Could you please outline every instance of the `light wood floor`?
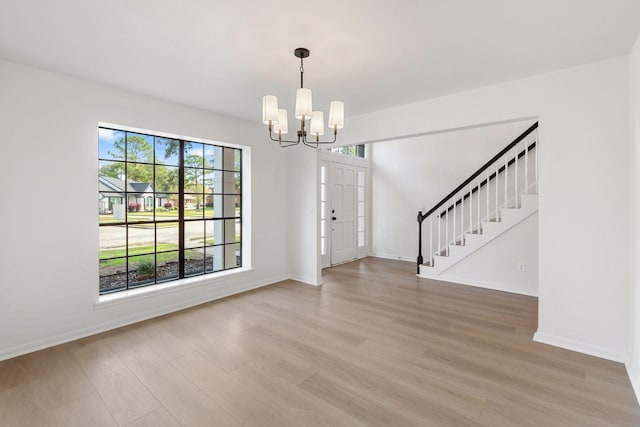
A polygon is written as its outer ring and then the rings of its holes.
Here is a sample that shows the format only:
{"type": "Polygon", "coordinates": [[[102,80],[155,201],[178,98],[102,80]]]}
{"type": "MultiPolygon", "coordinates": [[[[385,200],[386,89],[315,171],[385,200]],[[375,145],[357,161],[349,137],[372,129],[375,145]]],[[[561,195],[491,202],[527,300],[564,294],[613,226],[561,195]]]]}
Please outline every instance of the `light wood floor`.
{"type": "Polygon", "coordinates": [[[317,288],[292,282],[285,282],[0,363],[0,425],[131,426],[319,426],[464,426],[468,425],[569,426],[575,425],[640,426],[640,412],[623,365],[532,342],[537,320],[537,300],[533,298],[415,278],[412,264],[370,258],[324,271],[324,286],[317,288]]]}

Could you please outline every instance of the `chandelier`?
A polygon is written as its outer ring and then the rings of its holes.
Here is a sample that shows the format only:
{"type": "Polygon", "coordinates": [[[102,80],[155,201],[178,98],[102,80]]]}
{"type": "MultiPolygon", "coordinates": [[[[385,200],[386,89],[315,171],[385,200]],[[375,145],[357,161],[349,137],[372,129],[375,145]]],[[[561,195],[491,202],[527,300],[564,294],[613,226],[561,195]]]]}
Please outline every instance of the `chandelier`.
{"type": "Polygon", "coordinates": [[[330,106],[328,126],[333,132],[333,141],[320,141],[320,136],[324,136],[324,113],[320,111],[312,111],[312,90],[303,87],[304,68],[303,61],[311,52],[305,48],[297,48],[294,52],[295,57],[300,58],[300,88],[296,91],[295,118],[300,120],[300,127],[297,131],[297,140],[287,140],[282,137],[288,133],[288,124],[287,111],[278,107],[276,96],[270,95],[263,96],[263,106],[262,117],[263,123],[268,125],[270,140],[278,142],[281,147],[287,147],[301,144],[317,149],[319,144],[330,144],[336,142],[337,130],[344,127],[344,103],[340,101],[331,101],[330,106]],[[310,121],[309,130],[305,128],[310,121]]]}

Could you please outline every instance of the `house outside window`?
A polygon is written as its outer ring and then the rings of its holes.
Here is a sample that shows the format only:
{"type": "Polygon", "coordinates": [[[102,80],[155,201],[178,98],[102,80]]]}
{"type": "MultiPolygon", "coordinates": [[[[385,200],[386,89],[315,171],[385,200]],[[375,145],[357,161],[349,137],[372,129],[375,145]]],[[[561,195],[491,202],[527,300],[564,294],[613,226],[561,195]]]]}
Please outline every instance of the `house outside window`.
{"type": "Polygon", "coordinates": [[[104,127],[99,127],[99,158],[98,188],[100,241],[99,255],[100,295],[242,267],[242,149],[215,144],[104,127]]]}

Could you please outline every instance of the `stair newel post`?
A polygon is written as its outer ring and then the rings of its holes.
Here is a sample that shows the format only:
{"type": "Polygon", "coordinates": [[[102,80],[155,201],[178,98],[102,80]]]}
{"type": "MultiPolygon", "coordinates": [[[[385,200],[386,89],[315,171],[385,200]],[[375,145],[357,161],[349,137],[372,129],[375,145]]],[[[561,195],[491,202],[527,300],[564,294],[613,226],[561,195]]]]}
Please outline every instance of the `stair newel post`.
{"type": "Polygon", "coordinates": [[[518,195],[518,182],[519,178],[518,173],[518,151],[517,146],[516,144],[515,151],[515,174],[514,172],[515,177],[514,181],[515,195],[514,206],[516,209],[519,208],[518,195]]]}
{"type": "Polygon", "coordinates": [[[420,274],[420,267],[423,263],[422,248],[422,223],[424,218],[422,216],[422,211],[419,211],[417,217],[419,230],[418,241],[418,247],[417,268],[417,274],[420,274]]]}
{"type": "Polygon", "coordinates": [[[499,181],[498,179],[499,175],[499,171],[498,162],[496,162],[495,165],[495,180],[494,178],[495,184],[495,209],[496,223],[499,219],[500,214],[499,209],[499,200],[498,202],[499,194],[499,184],[498,186],[499,181]]]}

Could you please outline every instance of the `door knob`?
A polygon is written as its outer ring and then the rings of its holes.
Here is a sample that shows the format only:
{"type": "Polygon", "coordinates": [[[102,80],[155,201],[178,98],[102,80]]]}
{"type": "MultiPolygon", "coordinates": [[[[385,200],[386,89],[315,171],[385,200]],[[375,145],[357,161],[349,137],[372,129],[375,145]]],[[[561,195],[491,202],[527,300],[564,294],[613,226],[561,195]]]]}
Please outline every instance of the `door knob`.
{"type": "Polygon", "coordinates": [[[334,220],[334,221],[338,219],[334,216],[332,216],[332,220],[334,220]]]}

